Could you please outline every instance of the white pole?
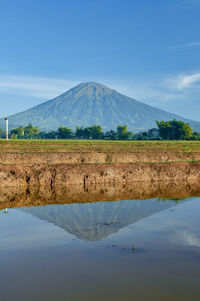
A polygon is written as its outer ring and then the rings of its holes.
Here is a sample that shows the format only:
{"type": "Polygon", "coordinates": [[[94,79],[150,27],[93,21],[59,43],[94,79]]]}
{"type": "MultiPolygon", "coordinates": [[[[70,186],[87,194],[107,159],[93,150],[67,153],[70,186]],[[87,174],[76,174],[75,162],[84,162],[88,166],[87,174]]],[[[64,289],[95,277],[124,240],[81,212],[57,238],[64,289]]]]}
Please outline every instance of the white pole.
{"type": "Polygon", "coordinates": [[[8,141],[9,140],[8,133],[8,118],[5,118],[6,124],[6,140],[8,141]]]}

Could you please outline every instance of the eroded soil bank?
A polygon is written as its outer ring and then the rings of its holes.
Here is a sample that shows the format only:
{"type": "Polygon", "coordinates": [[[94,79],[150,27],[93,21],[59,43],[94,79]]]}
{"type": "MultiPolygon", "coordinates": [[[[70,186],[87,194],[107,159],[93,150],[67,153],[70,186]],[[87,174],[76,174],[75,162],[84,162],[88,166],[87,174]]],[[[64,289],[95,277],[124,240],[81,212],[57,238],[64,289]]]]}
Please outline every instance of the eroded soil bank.
{"type": "Polygon", "coordinates": [[[15,152],[10,150],[5,151],[0,151],[0,162],[7,164],[15,164],[16,162],[19,164],[72,164],[79,164],[88,163],[93,164],[122,163],[129,163],[152,162],[167,162],[176,161],[193,160],[197,161],[200,160],[200,151],[189,151],[185,152],[178,150],[172,150],[164,149],[166,150],[154,149],[143,149],[145,150],[125,151],[95,151],[87,152],[89,151],[68,152],[64,150],[53,151],[49,152],[41,151],[30,151],[32,152],[15,150],[15,152]]]}
{"type": "Polygon", "coordinates": [[[88,163],[92,164],[123,163],[158,162],[191,161],[196,161],[200,160],[200,141],[123,141],[71,140],[31,140],[1,141],[0,139],[0,164],[73,164],[79,164],[88,163]]]}
{"type": "Polygon", "coordinates": [[[5,186],[32,186],[36,187],[43,186],[54,187],[60,185],[73,185],[82,184],[86,188],[93,184],[97,185],[108,184],[123,184],[141,181],[143,182],[166,181],[199,181],[200,177],[200,162],[173,162],[169,163],[138,163],[130,164],[126,163],[122,164],[54,164],[44,165],[40,164],[28,165],[0,165],[0,187],[5,186]]]}
{"type": "MultiPolygon", "coordinates": [[[[150,189],[158,182],[171,183],[169,182],[188,183],[195,182],[197,187],[200,179],[200,143],[187,141],[181,142],[163,142],[157,141],[153,142],[147,141],[148,142],[99,141],[31,141],[27,141],[1,141],[0,146],[0,201],[15,201],[18,194],[23,199],[28,196],[32,200],[36,201],[35,195],[42,196],[38,200],[42,198],[52,200],[65,199],[82,200],[85,195],[87,200],[97,200],[101,199],[102,194],[104,199],[123,199],[120,190],[128,198],[134,198],[131,191],[135,192],[137,197],[145,198],[146,192],[149,199],[152,191],[157,191],[152,195],[157,196],[160,188],[150,189]],[[76,185],[76,197],[69,188],[76,185]],[[59,193],[64,189],[58,190],[59,187],[64,187],[65,192],[59,193]],[[138,186],[134,183],[144,183],[138,186]],[[96,187],[92,192],[91,187],[96,187]],[[148,187],[145,192],[143,187],[148,187]],[[129,190],[132,194],[127,194],[129,190]],[[126,188],[134,186],[134,188],[126,188]]],[[[181,190],[185,191],[184,186],[181,190]]]]}

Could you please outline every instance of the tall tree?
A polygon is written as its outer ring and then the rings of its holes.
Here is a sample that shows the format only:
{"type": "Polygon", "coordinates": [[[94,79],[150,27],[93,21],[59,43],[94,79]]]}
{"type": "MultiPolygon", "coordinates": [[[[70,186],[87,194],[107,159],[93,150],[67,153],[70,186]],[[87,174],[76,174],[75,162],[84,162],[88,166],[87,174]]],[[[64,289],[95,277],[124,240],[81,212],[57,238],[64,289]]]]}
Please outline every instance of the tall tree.
{"type": "Polygon", "coordinates": [[[5,138],[6,136],[5,130],[0,129],[0,138],[5,138]]]}
{"type": "Polygon", "coordinates": [[[28,126],[24,128],[24,137],[27,139],[33,139],[38,138],[38,135],[39,131],[38,127],[35,127],[31,124],[28,125],[28,126]]]}
{"type": "Polygon", "coordinates": [[[84,139],[84,129],[85,128],[81,127],[76,126],[75,137],[79,139],[84,139]]]}
{"type": "Polygon", "coordinates": [[[38,137],[40,139],[56,139],[58,136],[58,132],[56,131],[51,130],[53,131],[47,132],[43,131],[39,132],[38,137]]]}
{"type": "Polygon", "coordinates": [[[182,121],[178,121],[175,119],[174,119],[170,121],[156,121],[157,125],[159,129],[159,133],[161,138],[164,139],[169,140],[167,139],[176,140],[184,140],[191,139],[193,135],[193,131],[189,124],[182,121]]]}
{"type": "Polygon", "coordinates": [[[116,140],[117,138],[117,133],[113,130],[109,130],[111,131],[107,131],[104,135],[104,138],[108,140],[116,140]]]}
{"type": "Polygon", "coordinates": [[[102,127],[94,124],[93,126],[87,127],[86,128],[80,127],[77,126],[76,128],[75,137],[81,139],[103,139],[104,137],[104,135],[102,131],[102,127]]]}
{"type": "Polygon", "coordinates": [[[13,129],[10,131],[11,137],[12,138],[19,139],[23,139],[24,137],[24,129],[23,127],[20,127],[13,129]]]}
{"type": "Polygon", "coordinates": [[[129,140],[133,134],[133,133],[128,131],[127,127],[125,124],[124,126],[118,125],[117,128],[117,138],[120,140],[129,140]]]}
{"type": "Polygon", "coordinates": [[[68,139],[73,138],[73,134],[72,129],[65,127],[61,126],[59,127],[57,133],[58,131],[58,138],[61,139],[68,139]]]}
{"type": "Polygon", "coordinates": [[[90,132],[90,137],[93,139],[102,139],[103,137],[102,127],[98,125],[95,125],[94,123],[94,125],[88,128],[89,134],[90,132]]]}

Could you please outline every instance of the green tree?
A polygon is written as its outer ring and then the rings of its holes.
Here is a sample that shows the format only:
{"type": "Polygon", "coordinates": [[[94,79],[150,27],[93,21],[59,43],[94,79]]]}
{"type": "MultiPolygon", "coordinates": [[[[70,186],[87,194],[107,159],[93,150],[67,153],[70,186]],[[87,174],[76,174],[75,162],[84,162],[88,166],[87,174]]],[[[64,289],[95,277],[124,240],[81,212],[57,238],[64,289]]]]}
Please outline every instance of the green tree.
{"type": "Polygon", "coordinates": [[[117,138],[120,140],[127,140],[131,139],[131,138],[133,135],[133,133],[128,131],[127,127],[126,125],[122,126],[118,125],[117,128],[117,138]]]}
{"type": "Polygon", "coordinates": [[[178,121],[175,119],[174,119],[170,121],[156,121],[157,125],[159,129],[159,134],[162,139],[169,140],[186,140],[191,139],[193,135],[193,131],[189,125],[189,124],[182,121],[178,121]]]}
{"type": "Polygon", "coordinates": [[[84,129],[85,128],[76,126],[75,137],[79,139],[84,139],[85,138],[84,135],[85,137],[84,129]]]}
{"type": "Polygon", "coordinates": [[[117,133],[113,130],[109,130],[111,131],[107,131],[104,136],[105,139],[110,140],[116,140],[117,138],[117,133]]]}
{"type": "Polygon", "coordinates": [[[6,136],[5,130],[0,129],[0,138],[5,138],[6,136]]]}
{"type": "Polygon", "coordinates": [[[102,127],[98,125],[92,125],[94,126],[86,127],[87,128],[79,127],[77,126],[76,128],[75,137],[79,139],[103,139],[104,137],[104,135],[102,131],[102,127]]]}
{"type": "Polygon", "coordinates": [[[58,129],[57,133],[58,133],[57,135],[59,139],[68,139],[73,138],[73,134],[72,129],[70,129],[66,127],[60,126],[58,129]]]}
{"type": "Polygon", "coordinates": [[[11,139],[18,139],[18,135],[16,134],[12,134],[11,137],[11,139]]]}
{"type": "Polygon", "coordinates": [[[38,127],[35,127],[31,124],[28,125],[28,126],[24,128],[24,135],[25,139],[34,139],[38,138],[39,131],[38,127]]]}
{"type": "Polygon", "coordinates": [[[98,125],[93,124],[95,125],[92,126],[87,128],[90,134],[90,138],[95,139],[102,139],[103,137],[102,127],[98,125]]]}
{"type": "Polygon", "coordinates": [[[39,132],[38,137],[40,139],[57,139],[58,137],[58,132],[56,131],[51,130],[53,131],[47,132],[43,131],[39,132]]]}
{"type": "Polygon", "coordinates": [[[23,127],[19,127],[15,129],[12,129],[10,132],[12,140],[13,139],[23,139],[24,137],[24,129],[23,127]]]}
{"type": "Polygon", "coordinates": [[[136,133],[133,138],[135,140],[159,140],[160,138],[159,133],[159,129],[157,128],[153,128],[149,130],[148,131],[136,133]]]}
{"type": "Polygon", "coordinates": [[[194,132],[192,138],[192,140],[200,140],[200,133],[198,132],[194,132]]]}

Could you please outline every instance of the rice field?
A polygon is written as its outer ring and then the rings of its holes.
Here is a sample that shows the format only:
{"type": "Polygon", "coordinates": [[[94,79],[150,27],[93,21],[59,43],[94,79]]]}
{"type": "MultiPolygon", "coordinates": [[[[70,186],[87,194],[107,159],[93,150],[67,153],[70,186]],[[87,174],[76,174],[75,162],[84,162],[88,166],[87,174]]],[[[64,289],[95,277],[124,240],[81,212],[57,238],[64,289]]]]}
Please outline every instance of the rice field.
{"type": "Polygon", "coordinates": [[[91,151],[112,152],[134,152],[169,151],[196,152],[200,152],[200,141],[117,141],[95,140],[13,140],[7,141],[1,138],[0,143],[0,151],[51,151],[58,151],[85,152],[91,151]]]}

